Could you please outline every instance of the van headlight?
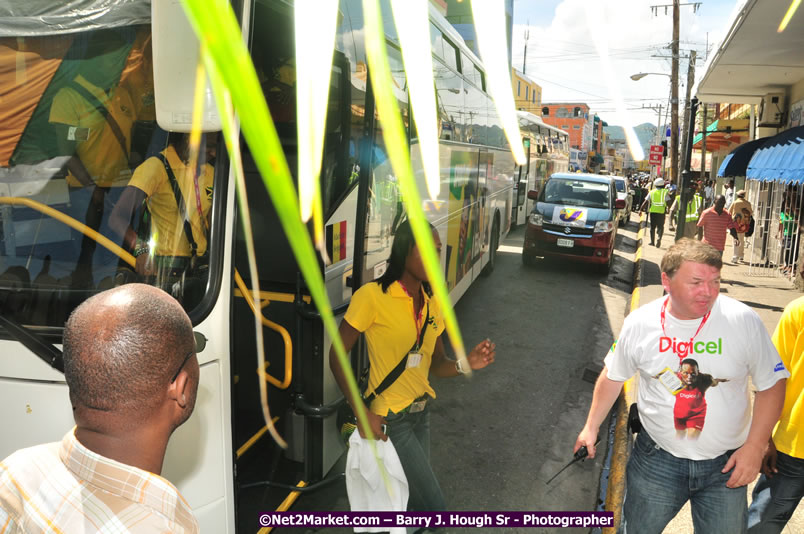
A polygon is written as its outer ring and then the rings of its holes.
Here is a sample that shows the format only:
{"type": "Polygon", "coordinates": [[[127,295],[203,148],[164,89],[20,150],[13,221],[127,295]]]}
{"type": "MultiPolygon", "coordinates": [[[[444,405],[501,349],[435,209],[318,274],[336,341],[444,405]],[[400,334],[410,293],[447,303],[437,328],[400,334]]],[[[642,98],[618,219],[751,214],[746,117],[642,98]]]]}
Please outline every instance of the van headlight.
{"type": "Polygon", "coordinates": [[[601,233],[610,232],[614,230],[614,223],[611,221],[597,221],[594,228],[594,233],[601,233]]]}
{"type": "Polygon", "coordinates": [[[532,213],[529,220],[530,224],[534,225],[535,226],[542,226],[543,224],[543,215],[538,213],[532,213]]]}

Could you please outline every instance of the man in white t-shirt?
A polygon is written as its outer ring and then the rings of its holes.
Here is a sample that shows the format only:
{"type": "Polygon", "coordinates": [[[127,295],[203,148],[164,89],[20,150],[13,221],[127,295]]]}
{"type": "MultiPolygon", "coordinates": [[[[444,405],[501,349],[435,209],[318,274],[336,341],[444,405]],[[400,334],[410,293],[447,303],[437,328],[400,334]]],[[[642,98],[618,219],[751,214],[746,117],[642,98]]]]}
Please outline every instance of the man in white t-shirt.
{"type": "Polygon", "coordinates": [[[672,246],[661,260],[662,284],[669,296],[653,301],[628,315],[618,340],[605,358],[605,366],[597,382],[588,419],[575,444],[575,451],[585,445],[593,458],[599,427],[618,397],[624,381],[639,373],[637,401],[642,429],[637,438],[626,470],[626,493],[620,531],[642,534],[659,533],[689,499],[696,532],[744,532],[746,528],[746,485],[757,477],[770,434],[782,408],[788,374],[760,318],[746,305],[719,294],[721,253],[706,243],[684,238],[672,246]],[[756,390],[752,418],[748,377],[756,390]]]}

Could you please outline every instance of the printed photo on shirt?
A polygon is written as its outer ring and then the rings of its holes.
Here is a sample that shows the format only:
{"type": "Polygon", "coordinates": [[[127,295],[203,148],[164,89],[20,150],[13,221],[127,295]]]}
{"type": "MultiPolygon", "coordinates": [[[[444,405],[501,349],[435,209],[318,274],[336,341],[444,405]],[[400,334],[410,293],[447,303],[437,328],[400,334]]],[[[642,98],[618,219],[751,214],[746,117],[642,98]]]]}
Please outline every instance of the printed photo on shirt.
{"type": "MultiPolygon", "coordinates": [[[[703,431],[707,409],[705,394],[708,389],[728,380],[716,378],[709,374],[700,372],[698,362],[691,358],[685,358],[680,364],[676,374],[682,385],[675,393],[675,404],[673,412],[674,424],[677,439],[697,439],[703,431]]],[[[652,377],[660,380],[660,374],[652,377]]]]}

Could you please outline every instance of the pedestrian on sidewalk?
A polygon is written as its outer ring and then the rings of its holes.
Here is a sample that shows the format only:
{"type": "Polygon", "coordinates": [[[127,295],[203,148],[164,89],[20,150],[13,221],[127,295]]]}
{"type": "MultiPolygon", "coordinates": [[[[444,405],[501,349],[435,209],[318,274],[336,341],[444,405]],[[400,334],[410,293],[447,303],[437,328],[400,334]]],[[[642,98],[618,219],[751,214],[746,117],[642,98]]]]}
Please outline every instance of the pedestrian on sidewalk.
{"type": "Polygon", "coordinates": [[[726,203],[724,208],[728,209],[730,208],[735,199],[735,191],[734,189],[735,185],[734,180],[731,180],[726,184],[724,194],[726,203]]]}
{"type": "Polygon", "coordinates": [[[587,421],[576,441],[574,451],[585,445],[593,458],[600,425],[616,401],[625,381],[639,372],[637,396],[641,426],[626,469],[626,490],[621,527],[623,532],[659,534],[688,500],[691,504],[695,532],[745,532],[747,512],[747,484],[756,479],[773,425],[781,413],[785,392],[785,379],[789,376],[759,316],[747,305],[720,294],[721,254],[709,244],[683,238],[670,247],[661,262],[661,283],[668,295],[637,309],[626,318],[621,332],[604,361],[605,365],[598,379],[587,421]],[[704,408],[702,391],[691,391],[685,384],[700,384],[702,374],[710,375],[704,408]],[[677,413],[677,396],[686,394],[691,397],[683,403],[683,413],[677,413]],[[749,377],[756,391],[752,417],[749,377]],[[686,417],[695,402],[699,404],[694,417],[686,417]]]}
{"type": "Polygon", "coordinates": [[[753,209],[749,201],[745,199],[746,194],[745,190],[741,190],[736,193],[736,200],[728,209],[729,213],[732,217],[735,223],[735,232],[737,236],[733,241],[733,250],[732,263],[736,263],[744,260],[745,235],[749,228],[751,219],[753,215],[753,209]]]}
{"type": "Polygon", "coordinates": [[[705,204],[704,209],[709,208],[713,204],[714,200],[714,188],[712,180],[708,180],[704,189],[704,196],[705,204]]]}
{"type": "Polygon", "coordinates": [[[664,229],[666,209],[667,191],[665,188],[665,181],[661,178],[656,178],[653,183],[653,188],[648,194],[639,210],[649,212],[650,224],[650,244],[660,247],[664,229]],[[655,235],[658,230],[658,241],[655,240],[655,235]]]}
{"type": "Polygon", "coordinates": [[[792,372],[787,384],[784,405],[780,419],[768,444],[768,449],[763,460],[762,473],[753,491],[751,504],[748,514],[748,533],[753,534],[776,534],[781,533],[804,495],[804,428],[801,424],[801,408],[804,403],[804,327],[804,297],[800,297],[787,305],[773,335],[772,339],[786,368],[792,372]]]}
{"type": "Polygon", "coordinates": [[[796,227],[798,219],[798,206],[794,203],[788,203],[788,205],[783,205],[780,214],[780,221],[778,229],[777,238],[781,241],[783,261],[781,267],[782,271],[786,274],[792,273],[797,262],[799,241],[798,237],[799,233],[796,227]]]}
{"type": "MultiPolygon", "coordinates": [[[[684,233],[683,237],[693,238],[697,231],[697,222],[703,208],[703,198],[698,192],[697,184],[693,182],[690,186],[693,192],[692,196],[687,204],[684,233]]],[[[672,225],[673,219],[680,208],[680,194],[674,201],[670,209],[669,216],[671,223],[671,230],[673,230],[672,225]]]]}
{"type": "Polygon", "coordinates": [[[716,195],[714,206],[703,211],[697,225],[703,229],[703,242],[710,244],[719,251],[722,256],[725,246],[728,230],[735,226],[730,214],[724,208],[727,199],[722,195],[716,195]]]}

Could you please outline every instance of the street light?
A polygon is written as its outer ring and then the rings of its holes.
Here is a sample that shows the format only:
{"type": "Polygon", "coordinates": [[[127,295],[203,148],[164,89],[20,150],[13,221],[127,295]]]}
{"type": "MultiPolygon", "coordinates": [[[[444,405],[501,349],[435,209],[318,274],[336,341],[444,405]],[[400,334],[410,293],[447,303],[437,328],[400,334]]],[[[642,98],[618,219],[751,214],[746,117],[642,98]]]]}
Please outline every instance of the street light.
{"type": "Polygon", "coordinates": [[[643,78],[648,75],[659,75],[671,77],[671,75],[670,74],[662,73],[638,73],[630,76],[631,80],[637,81],[643,78]]]}

